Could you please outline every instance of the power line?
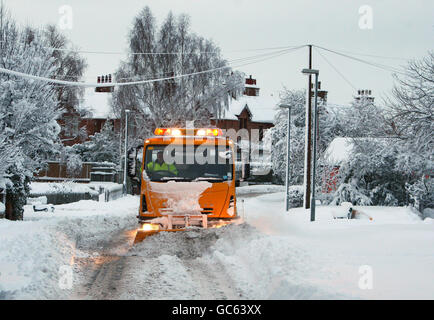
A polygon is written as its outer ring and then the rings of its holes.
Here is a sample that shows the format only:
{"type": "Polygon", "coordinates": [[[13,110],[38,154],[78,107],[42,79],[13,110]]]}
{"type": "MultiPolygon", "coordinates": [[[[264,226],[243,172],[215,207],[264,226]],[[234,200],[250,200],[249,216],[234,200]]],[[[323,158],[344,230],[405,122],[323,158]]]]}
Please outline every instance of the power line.
{"type": "Polygon", "coordinates": [[[233,68],[237,68],[271,59],[288,53],[297,50],[304,46],[300,46],[300,47],[289,50],[285,50],[284,52],[277,53],[272,56],[255,61],[234,66],[229,65],[201,71],[190,73],[161,78],[144,80],[130,82],[106,83],[94,83],[76,82],[61,80],[38,76],[28,74],[3,68],[0,68],[0,72],[11,75],[28,79],[35,80],[43,81],[55,84],[63,85],[67,86],[86,87],[108,87],[136,85],[151,83],[181,78],[214,72],[226,69],[233,68]]]}
{"type": "MultiPolygon", "coordinates": [[[[230,64],[245,62],[252,60],[254,61],[259,59],[260,58],[272,57],[277,54],[289,52],[295,50],[297,50],[303,46],[299,46],[301,47],[296,47],[294,48],[276,51],[269,53],[262,54],[258,55],[241,58],[226,61],[230,64]]],[[[141,76],[130,76],[132,77],[127,77],[117,78],[117,80],[126,80],[137,79],[141,76]]],[[[155,75],[164,75],[173,74],[174,72],[172,71],[170,72],[160,73],[155,75]]],[[[149,80],[149,78],[144,78],[146,79],[139,79],[141,80],[149,80]]]]}
{"type": "MultiPolygon", "coordinates": [[[[274,56],[276,54],[289,52],[304,47],[302,46],[298,46],[300,47],[296,47],[289,49],[281,50],[267,53],[241,58],[226,61],[230,64],[245,62],[245,61],[254,60],[264,57],[274,56]]],[[[137,75],[135,76],[117,78],[118,82],[120,80],[133,80],[137,81],[142,80],[147,80],[154,79],[149,77],[143,78],[138,78],[141,77],[137,75]]],[[[54,74],[56,75],[52,75],[52,77],[66,78],[75,79],[79,79],[83,77],[83,76],[66,75],[54,74]]],[[[168,72],[164,72],[155,74],[152,76],[163,76],[170,75],[174,74],[174,71],[170,71],[168,72]]],[[[86,78],[91,78],[91,77],[90,76],[86,76],[86,78]]],[[[93,78],[95,78],[99,75],[92,77],[93,78]]]]}
{"type": "Polygon", "coordinates": [[[329,49],[319,46],[314,46],[317,48],[330,52],[334,53],[334,54],[342,56],[359,62],[387,71],[404,75],[406,75],[406,73],[394,67],[365,60],[355,57],[345,54],[329,49]]]}
{"type": "Polygon", "coordinates": [[[386,56],[370,54],[356,52],[343,50],[339,50],[333,49],[336,51],[338,51],[344,53],[356,55],[360,56],[364,56],[378,58],[382,59],[399,60],[407,61],[411,59],[407,58],[399,57],[386,56]]]}
{"type": "MultiPolygon", "coordinates": [[[[258,51],[266,51],[273,50],[290,49],[300,47],[298,46],[288,46],[272,47],[249,49],[245,49],[225,51],[224,50],[214,51],[208,51],[186,52],[138,52],[116,51],[97,51],[83,50],[62,48],[58,48],[54,47],[44,46],[43,49],[64,52],[71,52],[85,54],[93,54],[116,55],[193,55],[197,54],[220,53],[224,52],[229,53],[245,52],[258,51]]],[[[4,40],[0,42],[5,42],[4,40]]]]}
{"type": "Polygon", "coordinates": [[[341,76],[344,80],[345,81],[355,90],[357,90],[357,89],[342,73],[326,58],[320,51],[315,49],[315,50],[330,66],[331,67],[336,71],[337,74],[341,76]]]}

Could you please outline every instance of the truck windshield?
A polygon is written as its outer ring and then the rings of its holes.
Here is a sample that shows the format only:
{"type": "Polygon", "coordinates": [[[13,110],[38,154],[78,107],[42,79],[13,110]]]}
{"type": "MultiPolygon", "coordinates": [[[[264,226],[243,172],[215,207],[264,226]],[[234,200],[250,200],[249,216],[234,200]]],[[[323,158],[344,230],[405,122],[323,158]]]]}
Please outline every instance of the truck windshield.
{"type": "Polygon", "coordinates": [[[153,145],[146,148],[144,167],[147,175],[150,180],[163,182],[168,181],[201,181],[218,182],[233,180],[233,170],[232,151],[228,146],[202,145],[190,146],[180,145],[176,146],[170,145],[153,145]]]}

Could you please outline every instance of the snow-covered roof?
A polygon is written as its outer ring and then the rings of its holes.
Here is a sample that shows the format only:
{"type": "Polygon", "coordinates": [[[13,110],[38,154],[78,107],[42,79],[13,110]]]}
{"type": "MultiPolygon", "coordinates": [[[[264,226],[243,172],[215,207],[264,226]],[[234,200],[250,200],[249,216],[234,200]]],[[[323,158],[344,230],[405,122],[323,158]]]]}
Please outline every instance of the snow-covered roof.
{"type": "Polygon", "coordinates": [[[234,120],[238,120],[238,117],[242,112],[246,106],[247,106],[252,115],[252,121],[257,122],[267,122],[274,123],[274,117],[277,112],[277,107],[279,99],[271,95],[267,96],[251,96],[243,95],[237,99],[233,99],[230,104],[227,110],[224,111],[224,115],[219,119],[234,120]]]}
{"type": "Polygon", "coordinates": [[[371,137],[359,138],[341,137],[337,137],[330,143],[326,150],[324,154],[324,159],[328,164],[333,165],[339,165],[349,160],[350,156],[353,151],[354,147],[354,143],[365,141],[375,141],[376,145],[385,146],[388,144],[397,140],[397,138],[390,137],[386,137],[382,138],[381,137],[375,138],[371,137]]]}
{"type": "Polygon", "coordinates": [[[352,138],[342,137],[337,137],[330,143],[325,152],[324,157],[327,163],[334,165],[338,165],[348,160],[351,153],[354,147],[352,138]]]}
{"type": "Polygon", "coordinates": [[[250,84],[246,84],[245,87],[246,88],[250,88],[259,89],[259,86],[250,84]]]}
{"type": "Polygon", "coordinates": [[[115,117],[112,111],[110,103],[109,98],[112,95],[108,93],[96,93],[93,88],[86,88],[83,101],[81,102],[80,107],[87,110],[91,112],[91,118],[98,119],[98,118],[109,119],[115,118],[115,117]]]}

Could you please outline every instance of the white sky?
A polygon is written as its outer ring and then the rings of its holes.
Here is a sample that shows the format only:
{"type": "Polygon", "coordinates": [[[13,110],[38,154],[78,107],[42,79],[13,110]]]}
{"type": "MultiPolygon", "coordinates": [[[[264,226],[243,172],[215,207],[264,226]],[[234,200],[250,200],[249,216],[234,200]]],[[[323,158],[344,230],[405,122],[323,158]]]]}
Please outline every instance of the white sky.
{"type": "MultiPolygon", "coordinates": [[[[14,18],[21,24],[28,23],[38,27],[47,23],[58,23],[60,17],[59,8],[64,4],[72,6],[74,16],[73,29],[64,31],[80,49],[94,51],[127,51],[127,35],[134,17],[145,5],[149,6],[160,23],[171,9],[175,14],[186,13],[191,16],[191,30],[207,38],[212,38],[223,51],[223,55],[227,60],[259,54],[263,52],[230,52],[237,50],[297,45],[311,43],[338,50],[385,56],[408,58],[418,58],[426,55],[428,50],[433,50],[434,36],[434,0],[405,1],[387,0],[330,0],[324,1],[308,0],[149,0],[3,0],[14,18]],[[363,5],[370,5],[373,10],[373,30],[363,30],[359,28],[359,8],[363,5]]],[[[277,94],[283,86],[292,89],[301,89],[307,87],[307,80],[301,73],[301,69],[307,67],[307,47],[296,52],[241,68],[243,72],[256,78],[263,94],[277,94]]],[[[392,78],[388,72],[336,56],[330,53],[325,53],[326,58],[358,89],[372,89],[375,96],[379,98],[388,93],[392,86],[392,78]]],[[[355,91],[314,51],[313,58],[313,67],[319,69],[322,88],[329,91],[329,101],[333,103],[349,103],[355,91]]],[[[85,79],[93,82],[98,74],[107,74],[115,71],[122,56],[86,54],[86,58],[89,65],[85,79]]],[[[405,61],[393,59],[388,60],[358,56],[364,59],[394,66],[404,65],[405,61]]]]}

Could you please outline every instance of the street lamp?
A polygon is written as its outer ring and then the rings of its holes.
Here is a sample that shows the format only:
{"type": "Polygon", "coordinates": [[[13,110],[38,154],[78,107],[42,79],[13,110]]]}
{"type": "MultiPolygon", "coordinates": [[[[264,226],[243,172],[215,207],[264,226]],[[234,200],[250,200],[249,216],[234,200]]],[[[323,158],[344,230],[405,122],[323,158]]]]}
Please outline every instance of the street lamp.
{"type": "Polygon", "coordinates": [[[280,108],[289,110],[288,111],[288,120],[287,141],[287,149],[286,170],[286,183],[285,181],[286,189],[286,195],[285,199],[286,203],[286,211],[290,210],[289,209],[289,186],[290,158],[290,136],[291,116],[291,105],[282,104],[281,103],[280,108]]]}
{"type": "Polygon", "coordinates": [[[125,112],[125,143],[124,158],[125,156],[124,163],[124,171],[123,188],[123,192],[125,196],[127,193],[127,178],[128,150],[128,116],[130,112],[130,110],[126,109],[125,112]]]}
{"type": "MultiPolygon", "coordinates": [[[[312,153],[313,160],[312,177],[311,206],[311,221],[315,221],[315,193],[316,163],[316,159],[317,137],[317,129],[316,131],[318,119],[317,112],[317,108],[318,86],[318,82],[319,70],[311,69],[303,69],[301,73],[308,75],[315,75],[314,99],[314,123],[313,130],[314,134],[313,141],[313,155],[312,153]]],[[[311,177],[306,177],[310,179],[311,177]]],[[[310,90],[310,88],[307,89],[310,90]]],[[[307,181],[304,182],[307,183],[307,181]]]]}

